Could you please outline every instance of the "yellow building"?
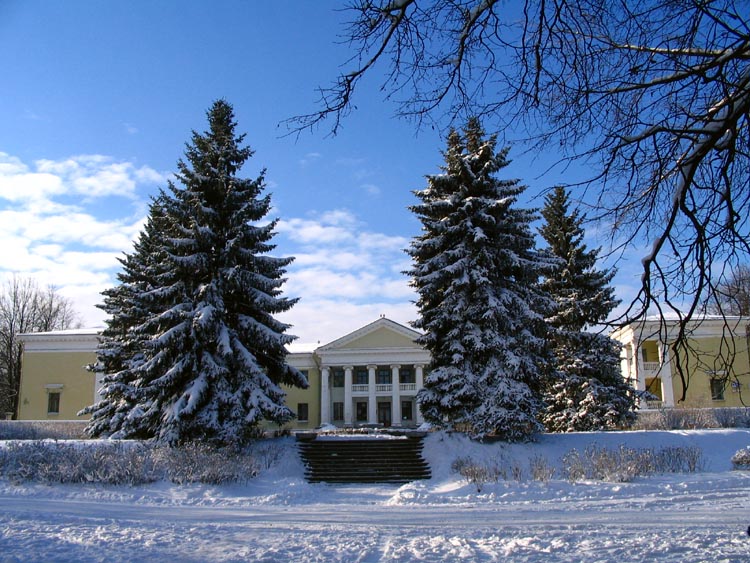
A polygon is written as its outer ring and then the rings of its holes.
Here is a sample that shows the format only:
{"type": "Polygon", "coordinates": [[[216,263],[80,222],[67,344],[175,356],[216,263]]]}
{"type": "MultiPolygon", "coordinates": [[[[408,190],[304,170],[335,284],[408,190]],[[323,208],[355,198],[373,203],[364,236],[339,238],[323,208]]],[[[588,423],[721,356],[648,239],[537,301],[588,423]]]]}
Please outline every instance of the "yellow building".
{"type": "Polygon", "coordinates": [[[19,396],[18,418],[25,420],[75,420],[84,418],[76,416],[78,411],[96,400],[96,383],[94,374],[86,370],[85,366],[95,361],[95,351],[97,343],[97,332],[93,328],[18,335],[24,346],[19,396]]]}
{"type": "Polygon", "coordinates": [[[650,317],[613,331],[610,336],[622,344],[621,361],[623,376],[639,391],[648,391],[651,398],[641,402],[640,408],[681,407],[735,407],[750,406],[750,317],[731,317],[723,318],[706,316],[691,321],[686,329],[687,348],[676,346],[678,323],[676,319],[663,321],[656,317],[650,317]],[[684,378],[687,384],[685,400],[681,402],[684,378]],[[678,363],[682,370],[682,374],[677,370],[678,363]]]}
{"type": "MultiPolygon", "coordinates": [[[[422,423],[422,418],[414,397],[422,386],[425,366],[429,363],[429,354],[414,342],[420,333],[385,318],[380,319],[330,343],[310,351],[289,353],[287,361],[307,374],[309,389],[286,388],[288,405],[298,416],[289,426],[295,429],[311,429],[324,424],[343,426],[371,425],[415,427],[422,423]]],[[[24,345],[18,418],[22,420],[74,420],[87,418],[76,415],[80,410],[98,400],[99,381],[84,366],[94,362],[98,338],[98,331],[90,329],[23,334],[19,336],[24,345]]]]}

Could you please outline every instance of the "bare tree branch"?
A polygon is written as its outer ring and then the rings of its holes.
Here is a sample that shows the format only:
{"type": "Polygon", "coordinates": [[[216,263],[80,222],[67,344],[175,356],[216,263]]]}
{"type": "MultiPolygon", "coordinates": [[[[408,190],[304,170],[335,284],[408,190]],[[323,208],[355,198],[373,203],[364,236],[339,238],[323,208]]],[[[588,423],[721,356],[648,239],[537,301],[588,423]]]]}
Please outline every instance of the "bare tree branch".
{"type": "Polygon", "coordinates": [[[562,161],[579,161],[592,171],[589,181],[579,186],[582,198],[593,202],[594,210],[587,215],[611,227],[611,247],[617,252],[649,247],[643,258],[642,289],[618,323],[644,316],[649,310],[678,312],[683,325],[716,301],[718,282],[750,257],[750,11],[745,0],[616,0],[526,0],[519,4],[488,0],[363,0],[351,6],[354,19],[348,38],[358,54],[356,69],[341,76],[335,86],[323,91],[321,110],[286,122],[295,132],[331,120],[335,134],[344,115],[353,109],[354,92],[362,76],[384,68],[382,87],[386,97],[396,101],[396,115],[448,125],[471,116],[479,117],[486,125],[523,133],[535,150],[558,153],[562,161]]]}
{"type": "Polygon", "coordinates": [[[71,328],[80,326],[80,320],[71,303],[68,299],[60,295],[54,287],[50,286],[42,290],[33,279],[13,276],[0,289],[0,411],[5,412],[17,412],[21,373],[22,345],[18,338],[19,334],[31,332],[43,332],[71,328]]]}

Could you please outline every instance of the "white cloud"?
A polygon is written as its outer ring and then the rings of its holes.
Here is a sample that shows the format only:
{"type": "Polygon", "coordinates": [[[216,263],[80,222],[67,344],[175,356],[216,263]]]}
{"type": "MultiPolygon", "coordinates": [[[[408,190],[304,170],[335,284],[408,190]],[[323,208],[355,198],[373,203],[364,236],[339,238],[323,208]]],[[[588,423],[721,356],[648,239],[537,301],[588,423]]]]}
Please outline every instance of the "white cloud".
{"type": "Polygon", "coordinates": [[[98,155],[83,155],[69,158],[63,161],[40,160],[35,163],[38,172],[58,176],[72,194],[82,195],[94,198],[110,196],[136,198],[136,186],[140,183],[166,183],[166,176],[146,166],[138,167],[129,162],[117,162],[109,157],[98,155]]]}
{"type": "Polygon", "coordinates": [[[350,235],[345,228],[333,225],[326,225],[319,222],[298,218],[292,218],[279,221],[277,227],[277,231],[286,233],[293,241],[305,244],[316,244],[339,241],[350,235]]]}
{"type": "Polygon", "coordinates": [[[320,159],[323,156],[317,152],[311,152],[306,154],[303,158],[299,160],[299,165],[304,167],[320,159]]]}
{"type": "Polygon", "coordinates": [[[374,320],[383,314],[398,322],[406,323],[415,318],[416,310],[413,304],[416,296],[402,271],[408,269],[410,262],[403,250],[410,242],[404,237],[392,236],[368,230],[366,225],[348,210],[334,210],[320,213],[317,218],[295,218],[281,221],[279,232],[301,247],[299,252],[291,252],[296,258],[286,273],[288,280],[284,290],[289,297],[300,297],[298,304],[282,318],[294,326],[292,333],[301,337],[295,349],[313,349],[318,340],[325,343],[374,320]]]}
{"type": "MultiPolygon", "coordinates": [[[[0,242],[4,250],[0,270],[0,278],[16,274],[33,278],[41,285],[51,284],[72,300],[87,326],[101,326],[106,315],[94,305],[101,303],[101,291],[114,285],[120,266],[117,258],[130,250],[144,223],[149,193],[166,182],[166,176],[148,167],[99,155],[77,156],[60,160],[41,160],[28,164],[16,157],[0,152],[0,242]]],[[[415,318],[414,294],[402,272],[410,265],[403,250],[410,242],[404,237],[392,236],[372,230],[362,219],[347,209],[331,209],[283,219],[276,225],[278,252],[296,257],[288,269],[284,295],[300,298],[300,302],[280,318],[294,325],[291,332],[300,336],[300,345],[333,340],[374,320],[383,314],[398,322],[406,323],[415,318]]]]}
{"type": "Polygon", "coordinates": [[[3,249],[3,259],[0,263],[0,277],[6,277],[13,274],[34,278],[40,285],[55,285],[63,295],[70,296],[85,322],[101,324],[102,313],[93,306],[101,301],[100,291],[114,283],[114,276],[120,265],[116,258],[130,249],[143,224],[147,198],[154,186],[165,183],[166,176],[147,166],[138,166],[130,162],[120,162],[102,155],[82,155],[60,160],[40,159],[30,165],[7,153],[0,153],[0,243],[3,249]]]}
{"type": "Polygon", "coordinates": [[[360,185],[360,188],[366,193],[371,196],[377,196],[381,195],[382,191],[377,185],[368,183],[360,185]]]}

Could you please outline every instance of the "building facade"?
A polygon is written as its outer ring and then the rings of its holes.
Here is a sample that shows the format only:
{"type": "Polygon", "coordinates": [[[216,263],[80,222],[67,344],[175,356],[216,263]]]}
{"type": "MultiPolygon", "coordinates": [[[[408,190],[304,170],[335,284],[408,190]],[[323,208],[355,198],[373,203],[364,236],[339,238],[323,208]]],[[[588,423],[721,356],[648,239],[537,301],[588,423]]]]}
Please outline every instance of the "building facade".
{"type": "MultiPolygon", "coordinates": [[[[417,427],[423,420],[414,396],[422,387],[429,354],[416,343],[419,333],[383,317],[345,336],[308,352],[295,352],[288,355],[289,363],[306,373],[309,383],[308,389],[285,388],[287,405],[296,412],[297,418],[289,427],[297,429],[310,429],[326,424],[344,427],[355,426],[417,427]]],[[[84,366],[94,362],[98,338],[97,330],[74,330],[20,335],[24,348],[18,418],[24,420],[74,420],[87,418],[76,415],[80,410],[98,400],[99,381],[84,366]]]]}
{"type": "Polygon", "coordinates": [[[644,392],[640,407],[644,409],[667,407],[735,407],[750,406],[750,317],[707,317],[691,320],[686,329],[687,348],[674,346],[678,336],[678,321],[650,317],[613,331],[610,336],[622,344],[621,361],[623,377],[640,392],[644,392]],[[687,392],[683,401],[683,377],[687,384],[687,392]],[[678,362],[682,369],[682,375],[677,370],[678,362]]]}

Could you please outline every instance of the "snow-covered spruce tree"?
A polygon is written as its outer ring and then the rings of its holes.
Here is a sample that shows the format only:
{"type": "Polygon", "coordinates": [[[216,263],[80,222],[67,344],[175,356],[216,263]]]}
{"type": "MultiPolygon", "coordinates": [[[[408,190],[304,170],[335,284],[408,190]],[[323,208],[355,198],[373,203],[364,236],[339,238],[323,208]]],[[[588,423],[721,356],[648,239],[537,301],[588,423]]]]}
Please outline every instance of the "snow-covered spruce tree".
{"type": "Polygon", "coordinates": [[[104,301],[99,307],[108,314],[107,325],[100,335],[96,362],[86,367],[101,377],[103,400],[81,411],[82,415],[93,414],[86,431],[93,436],[125,436],[130,438],[145,439],[155,436],[158,431],[160,412],[156,410],[143,411],[144,384],[138,370],[145,358],[144,351],[150,337],[143,329],[143,324],[157,312],[161,300],[154,298],[159,276],[163,282],[165,271],[168,267],[163,240],[168,234],[168,226],[163,207],[167,197],[163,192],[150,204],[150,211],[143,229],[134,245],[134,251],[119,259],[123,269],[117,274],[118,285],[103,291],[104,301]]]}
{"type": "Polygon", "coordinates": [[[548,264],[536,251],[530,224],[536,217],[533,211],[514,208],[517,198],[526,189],[516,180],[499,180],[494,175],[508,164],[506,148],[496,153],[496,136],[485,138],[479,120],[471,119],[462,134],[453,131],[449,136],[442,174],[427,176],[428,188],[415,192],[421,203],[410,208],[422,222],[422,233],[412,241],[407,251],[414,261],[408,273],[418,294],[419,317],[414,326],[425,331],[419,342],[431,353],[431,366],[418,400],[426,420],[434,424],[466,429],[477,438],[492,435],[508,441],[525,441],[542,429],[538,417],[541,406],[541,387],[549,362],[545,339],[546,318],[553,304],[537,283],[548,264]]]}
{"type": "Polygon", "coordinates": [[[599,249],[589,250],[583,242],[584,232],[582,226],[584,219],[577,210],[570,211],[569,193],[559,185],[548,194],[541,212],[546,223],[538,230],[548,245],[546,252],[559,260],[545,277],[541,285],[556,301],[556,311],[549,319],[551,339],[554,343],[556,370],[547,383],[545,391],[545,408],[542,419],[548,431],[583,431],[611,429],[630,425],[634,419],[634,391],[621,376],[619,346],[604,334],[585,331],[606,319],[619,302],[614,295],[614,289],[609,285],[614,275],[615,270],[597,270],[596,265],[599,249]]]}
{"type": "Polygon", "coordinates": [[[282,424],[293,417],[280,384],[307,387],[305,375],[287,364],[285,346],[295,338],[284,333],[289,328],[273,316],[291,308],[297,300],[281,297],[284,269],[293,259],[269,256],[276,221],[264,222],[271,206],[270,195],[263,195],[263,173],[255,180],[240,178],[237,174],[253,152],[243,145],[244,135],[237,135],[232,106],[220,99],[208,111],[209,130],[194,134],[186,149],[186,161],[178,161],[180,187],[172,183],[153,204],[147,227],[133,253],[123,261],[122,284],[105,295],[104,308],[112,315],[99,350],[97,368],[106,372],[101,401],[87,410],[93,415],[88,427],[90,434],[124,438],[135,437],[171,444],[200,440],[220,445],[241,442],[263,419],[282,424]]]}

